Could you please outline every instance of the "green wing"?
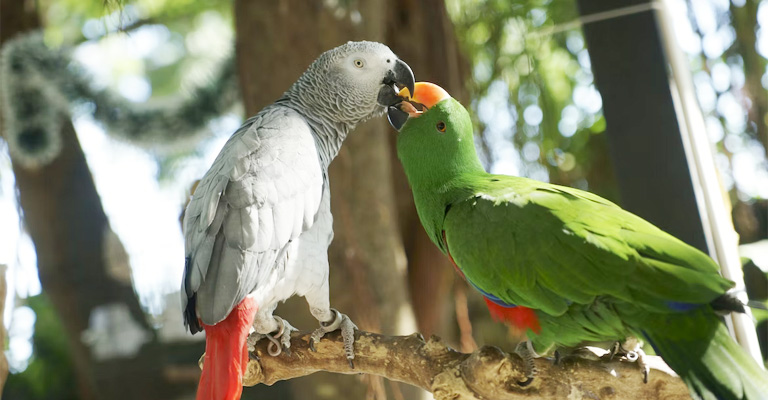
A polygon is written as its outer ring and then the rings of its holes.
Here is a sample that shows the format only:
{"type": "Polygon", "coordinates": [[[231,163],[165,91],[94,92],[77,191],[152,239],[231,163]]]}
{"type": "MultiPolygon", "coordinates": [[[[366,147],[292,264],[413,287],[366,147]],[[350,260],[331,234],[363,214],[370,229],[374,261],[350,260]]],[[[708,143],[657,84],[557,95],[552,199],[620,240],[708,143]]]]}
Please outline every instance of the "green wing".
{"type": "Polygon", "coordinates": [[[487,174],[479,179],[473,197],[452,204],[445,217],[446,240],[452,256],[469,280],[480,289],[510,303],[538,309],[552,315],[562,315],[572,303],[591,304],[597,296],[606,296],[638,306],[649,311],[668,312],[683,308],[688,304],[707,304],[734,285],[718,275],[719,268],[708,256],[603,198],[583,191],[522,178],[487,174]]]}

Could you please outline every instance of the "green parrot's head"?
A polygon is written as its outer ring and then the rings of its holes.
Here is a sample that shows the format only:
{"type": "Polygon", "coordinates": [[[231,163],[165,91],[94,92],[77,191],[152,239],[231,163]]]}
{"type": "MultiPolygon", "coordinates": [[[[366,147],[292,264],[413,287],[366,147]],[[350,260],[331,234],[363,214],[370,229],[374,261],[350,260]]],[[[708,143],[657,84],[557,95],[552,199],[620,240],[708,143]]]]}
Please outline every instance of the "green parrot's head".
{"type": "Polygon", "coordinates": [[[398,130],[397,149],[399,157],[410,180],[418,179],[442,180],[448,174],[461,171],[468,167],[474,168],[479,164],[474,145],[473,130],[470,117],[466,109],[439,86],[426,82],[417,82],[412,97],[405,88],[398,94],[406,100],[397,105],[389,107],[388,115],[391,125],[398,130]]]}

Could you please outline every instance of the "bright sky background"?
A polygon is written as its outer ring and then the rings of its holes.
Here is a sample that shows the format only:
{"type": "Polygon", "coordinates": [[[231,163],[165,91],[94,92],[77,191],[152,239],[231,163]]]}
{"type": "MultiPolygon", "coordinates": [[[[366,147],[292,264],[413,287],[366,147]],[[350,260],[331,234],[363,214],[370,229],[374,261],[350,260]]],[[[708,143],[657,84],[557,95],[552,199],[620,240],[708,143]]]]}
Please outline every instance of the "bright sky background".
{"type": "MultiPolygon", "coordinates": [[[[183,268],[183,244],[178,217],[192,181],[203,175],[228,137],[240,125],[240,117],[229,115],[211,123],[212,139],[206,142],[201,156],[188,158],[172,180],[158,183],[156,163],[151,154],[136,146],[118,141],[109,136],[89,116],[79,115],[74,118],[75,126],[111,225],[129,254],[136,290],[148,311],[157,314],[163,312],[165,295],[178,290],[183,268]]],[[[16,296],[22,298],[40,293],[34,250],[28,236],[20,232],[13,176],[7,151],[2,147],[0,155],[0,264],[8,265],[7,279],[9,288],[4,324],[9,327],[11,319],[9,360],[13,370],[23,370],[32,350],[30,341],[34,322],[34,313],[26,307],[13,308],[16,296]]],[[[712,66],[713,78],[694,74],[698,98],[705,114],[717,108],[727,117],[726,131],[712,116],[708,121],[708,133],[713,143],[724,139],[728,150],[735,153],[732,173],[723,173],[724,183],[729,187],[734,184],[749,197],[768,198],[768,171],[761,147],[745,139],[740,133],[747,122],[738,99],[731,95],[717,96],[728,90],[729,84],[744,85],[743,72],[722,63],[712,66]]],[[[167,45],[168,29],[151,25],[139,29],[129,36],[113,35],[99,43],[86,42],[75,52],[76,56],[94,75],[94,84],[113,87],[130,100],[143,103],[153,92],[141,68],[141,58],[155,58],[157,63],[171,63],[182,54],[167,45]]],[[[728,29],[717,29],[716,10],[728,7],[728,0],[697,1],[695,12],[704,36],[703,41],[694,33],[687,18],[687,6],[684,0],[670,0],[679,45],[686,53],[694,57],[701,51],[711,57],[718,57],[734,41],[734,33],[728,29]]],[[[231,45],[232,33],[228,25],[214,15],[202,16],[199,29],[186,38],[188,50],[201,61],[185,75],[186,85],[192,85],[208,76],[213,65],[231,45]]],[[[500,110],[509,110],[507,89],[503,84],[490,88],[481,119],[495,121],[495,126],[503,130],[511,128],[509,116],[500,110]]],[[[491,167],[495,172],[516,174],[522,159],[538,159],[538,148],[527,147],[519,154],[510,142],[499,142],[501,160],[491,167]]],[[[574,91],[574,103],[585,109],[598,109],[603,105],[598,92],[590,85],[574,91]]],[[[532,106],[525,110],[523,117],[530,125],[538,125],[543,117],[540,107],[532,106]]],[[[759,32],[758,50],[762,56],[768,55],[768,28],[759,32]]],[[[560,128],[564,135],[576,130],[568,124],[569,114],[578,115],[578,110],[564,110],[560,128]]],[[[768,27],[768,8],[762,3],[758,18],[768,27]]],[[[84,33],[89,36],[103,24],[98,23],[85,26],[84,33]]],[[[727,166],[728,161],[718,154],[717,159],[720,166],[727,166]]],[[[589,65],[585,51],[579,62],[589,65]]],[[[763,85],[768,86],[768,74],[763,85]]],[[[538,174],[535,178],[547,180],[538,174]]]]}

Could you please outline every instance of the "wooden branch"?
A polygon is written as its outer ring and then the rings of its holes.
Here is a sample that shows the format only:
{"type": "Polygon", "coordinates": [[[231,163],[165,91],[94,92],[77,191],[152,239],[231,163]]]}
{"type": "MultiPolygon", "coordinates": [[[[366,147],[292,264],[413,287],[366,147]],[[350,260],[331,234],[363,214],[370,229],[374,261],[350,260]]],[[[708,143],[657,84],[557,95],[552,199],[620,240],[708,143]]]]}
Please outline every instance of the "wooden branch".
{"type": "MultiPolygon", "coordinates": [[[[309,350],[309,333],[293,333],[290,355],[284,353],[276,357],[269,356],[266,349],[268,341],[264,340],[258,343],[252,357],[257,356],[259,360],[250,360],[244,379],[244,386],[253,386],[262,383],[271,385],[278,381],[290,379],[322,371],[344,374],[373,374],[413,385],[431,392],[437,400],[473,400],[488,399],[503,400],[526,399],[586,399],[609,398],[614,400],[629,399],[689,399],[688,389],[678,377],[657,369],[652,370],[647,384],[643,384],[641,371],[636,363],[613,361],[568,360],[556,365],[549,359],[541,358],[536,360],[538,375],[529,386],[523,386],[518,383],[525,380],[522,361],[516,354],[508,354],[495,347],[486,346],[470,354],[460,353],[447,346],[435,335],[427,341],[419,334],[407,336],[389,336],[360,331],[356,333],[354,369],[350,368],[343,354],[343,344],[337,332],[329,334],[316,346],[317,352],[309,350]]],[[[654,356],[646,356],[653,369],[662,360],[654,356]]]]}

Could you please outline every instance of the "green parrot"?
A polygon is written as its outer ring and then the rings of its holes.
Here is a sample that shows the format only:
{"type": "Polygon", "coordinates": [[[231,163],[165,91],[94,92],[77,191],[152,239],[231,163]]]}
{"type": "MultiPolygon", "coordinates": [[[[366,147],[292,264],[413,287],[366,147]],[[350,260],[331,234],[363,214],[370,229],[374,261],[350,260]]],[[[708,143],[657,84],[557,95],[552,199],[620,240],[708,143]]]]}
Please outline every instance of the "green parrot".
{"type": "Polygon", "coordinates": [[[412,97],[405,89],[400,94],[408,100],[388,109],[389,122],[398,130],[397,151],[411,187],[420,221],[433,242],[451,258],[460,274],[484,296],[493,316],[525,331],[535,348],[574,347],[585,341],[618,341],[630,336],[643,337],[686,383],[693,398],[708,399],[768,399],[768,374],[731,338],[720,316],[732,311],[744,312],[744,305],[727,292],[735,284],[719,275],[719,267],[711,258],[641,218],[596,195],[575,189],[518,177],[490,174],[483,169],[475,151],[471,119],[465,108],[437,85],[421,82],[416,84],[412,97]]]}

